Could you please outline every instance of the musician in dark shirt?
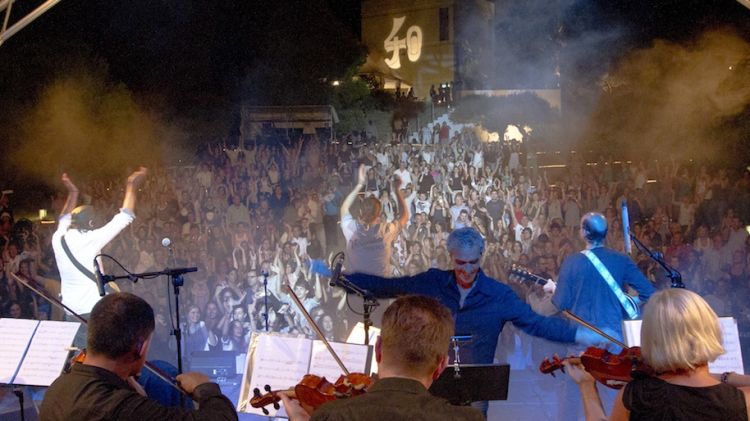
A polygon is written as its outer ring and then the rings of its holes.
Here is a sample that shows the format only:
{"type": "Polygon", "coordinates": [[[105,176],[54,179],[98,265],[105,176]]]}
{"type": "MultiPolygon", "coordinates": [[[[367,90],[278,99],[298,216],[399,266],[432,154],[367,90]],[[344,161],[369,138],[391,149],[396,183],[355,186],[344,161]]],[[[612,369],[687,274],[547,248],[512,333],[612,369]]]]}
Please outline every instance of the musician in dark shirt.
{"type": "Polygon", "coordinates": [[[451,406],[446,400],[430,395],[427,390],[448,364],[447,352],[454,329],[450,310],[433,298],[415,295],[401,296],[393,302],[384,313],[381,334],[378,338],[375,347],[379,379],[364,395],[331,401],[320,407],[310,416],[297,402],[281,394],[290,421],[379,421],[391,420],[428,421],[480,421],[484,418],[478,410],[468,407],[451,406]]]}
{"type": "Polygon", "coordinates": [[[641,331],[641,351],[644,362],[654,371],[655,375],[638,375],[621,390],[615,400],[609,418],[605,414],[593,377],[579,364],[566,361],[567,372],[579,386],[587,420],[702,420],[733,421],[747,420],[750,416],[750,376],[729,372],[721,374],[710,374],[708,364],[726,352],[722,344],[722,331],[717,316],[703,298],[688,290],[677,288],[660,290],[652,296],[644,310],[641,331]]]}
{"type": "Polygon", "coordinates": [[[217,384],[211,383],[204,374],[191,372],[177,376],[179,387],[198,403],[200,409],[194,410],[164,406],[156,401],[148,398],[133,378],[143,368],[155,326],[153,309],[143,299],[128,293],[114,293],[104,297],[94,306],[88,325],[87,351],[84,363],[74,363],[70,372],[62,375],[50,386],[41,405],[39,417],[41,421],[72,420],[80,421],[99,420],[237,420],[237,415],[230,400],[223,396],[217,384]]]}

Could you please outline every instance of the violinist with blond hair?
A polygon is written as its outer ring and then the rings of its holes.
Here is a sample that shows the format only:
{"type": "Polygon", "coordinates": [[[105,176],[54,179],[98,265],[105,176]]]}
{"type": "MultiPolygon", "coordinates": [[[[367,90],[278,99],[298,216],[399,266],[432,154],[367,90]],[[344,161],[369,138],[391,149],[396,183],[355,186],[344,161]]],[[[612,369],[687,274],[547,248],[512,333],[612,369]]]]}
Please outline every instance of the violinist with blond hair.
{"type": "Polygon", "coordinates": [[[619,392],[609,417],[607,419],[592,377],[582,366],[566,361],[567,372],[579,386],[587,420],[719,420],[723,421],[746,420],[750,417],[748,402],[750,398],[750,376],[733,373],[711,374],[707,365],[725,352],[722,343],[722,333],[717,316],[703,298],[688,290],[673,288],[656,292],[645,307],[641,332],[641,351],[644,362],[657,374],[651,376],[640,375],[629,383],[619,392]]]}

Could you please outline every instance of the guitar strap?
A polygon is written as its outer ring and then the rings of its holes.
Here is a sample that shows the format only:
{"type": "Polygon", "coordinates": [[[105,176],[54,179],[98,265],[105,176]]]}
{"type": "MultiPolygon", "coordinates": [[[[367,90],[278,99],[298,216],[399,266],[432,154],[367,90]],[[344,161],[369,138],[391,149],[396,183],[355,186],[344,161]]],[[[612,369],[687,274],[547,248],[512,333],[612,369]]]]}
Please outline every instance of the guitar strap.
{"type": "Polygon", "coordinates": [[[93,281],[94,283],[98,285],[97,279],[93,272],[92,272],[81,264],[73,255],[66,241],[64,236],[62,236],[61,241],[62,247],[65,252],[67,256],[76,268],[87,277],[93,281]]]}
{"type": "Polygon", "coordinates": [[[625,294],[612,276],[610,272],[596,255],[590,250],[584,250],[580,252],[585,255],[604,279],[619,301],[630,319],[636,319],[639,314],[638,308],[634,301],[625,294]]]}

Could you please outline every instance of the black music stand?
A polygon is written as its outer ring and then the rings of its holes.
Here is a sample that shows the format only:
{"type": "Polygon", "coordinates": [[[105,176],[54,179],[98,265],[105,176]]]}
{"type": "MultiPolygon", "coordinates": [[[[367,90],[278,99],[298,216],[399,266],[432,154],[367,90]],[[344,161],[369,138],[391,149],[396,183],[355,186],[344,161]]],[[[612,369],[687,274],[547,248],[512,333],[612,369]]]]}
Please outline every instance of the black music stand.
{"type": "Polygon", "coordinates": [[[506,400],[508,395],[508,389],[510,369],[510,364],[466,364],[461,366],[457,377],[454,366],[448,366],[438,379],[433,383],[429,390],[432,395],[444,398],[454,405],[467,405],[477,401],[506,400]]]}

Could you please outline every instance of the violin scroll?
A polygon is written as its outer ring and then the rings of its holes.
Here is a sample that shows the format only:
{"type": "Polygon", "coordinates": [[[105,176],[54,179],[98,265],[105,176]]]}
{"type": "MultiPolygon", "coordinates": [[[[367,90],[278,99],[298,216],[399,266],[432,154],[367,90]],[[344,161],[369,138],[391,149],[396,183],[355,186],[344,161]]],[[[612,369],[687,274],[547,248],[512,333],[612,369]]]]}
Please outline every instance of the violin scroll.
{"type": "Polygon", "coordinates": [[[262,395],[257,387],[253,389],[253,397],[250,401],[251,406],[255,408],[261,408],[264,415],[269,415],[269,411],[264,407],[272,404],[275,410],[281,409],[278,402],[280,399],[279,394],[278,396],[279,391],[272,391],[269,385],[265,385],[264,389],[267,393],[262,395]]]}
{"type": "Polygon", "coordinates": [[[555,371],[559,370],[565,372],[564,362],[569,361],[573,363],[580,363],[580,358],[576,357],[569,357],[561,358],[555,353],[551,359],[545,358],[540,365],[539,369],[542,374],[549,374],[555,377],[555,371]]]}

